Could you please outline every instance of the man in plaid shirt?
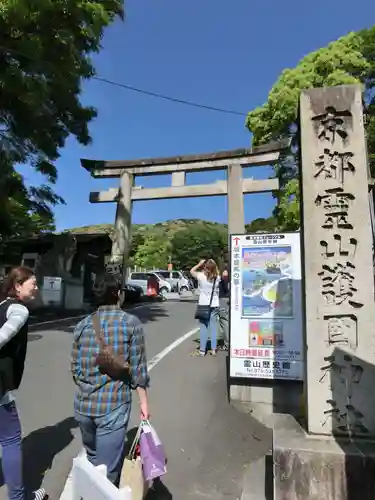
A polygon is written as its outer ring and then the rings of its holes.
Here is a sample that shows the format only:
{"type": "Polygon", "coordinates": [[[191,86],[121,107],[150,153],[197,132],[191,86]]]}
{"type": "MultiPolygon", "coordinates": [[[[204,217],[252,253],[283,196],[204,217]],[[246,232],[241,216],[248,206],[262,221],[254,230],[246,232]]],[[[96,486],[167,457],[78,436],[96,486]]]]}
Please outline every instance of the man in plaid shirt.
{"type": "Polygon", "coordinates": [[[71,363],[71,369],[77,389],[74,403],[75,417],[79,425],[88,460],[95,466],[102,464],[107,466],[108,479],[117,485],[123,462],[127,428],[131,410],[132,390],[136,390],[139,398],[142,419],[148,419],[149,415],[148,409],[147,390],[149,383],[143,328],[139,319],[123,311],[118,304],[120,287],[118,281],[114,276],[107,274],[96,280],[94,291],[98,299],[98,314],[104,340],[115,352],[129,362],[130,382],[113,380],[107,375],[101,374],[96,363],[96,358],[99,353],[99,346],[93,326],[92,315],[88,316],[79,323],[74,330],[71,363]]]}

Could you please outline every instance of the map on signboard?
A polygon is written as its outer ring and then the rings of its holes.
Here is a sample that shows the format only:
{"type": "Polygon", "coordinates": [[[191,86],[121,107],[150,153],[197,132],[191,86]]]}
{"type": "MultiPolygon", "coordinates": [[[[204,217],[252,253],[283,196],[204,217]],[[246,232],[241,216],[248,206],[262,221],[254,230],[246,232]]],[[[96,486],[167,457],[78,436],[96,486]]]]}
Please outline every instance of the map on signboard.
{"type": "Polygon", "coordinates": [[[260,316],[270,318],[287,318],[293,317],[293,274],[292,251],[290,244],[282,246],[277,246],[248,247],[242,248],[242,317],[256,317],[260,316]]]}

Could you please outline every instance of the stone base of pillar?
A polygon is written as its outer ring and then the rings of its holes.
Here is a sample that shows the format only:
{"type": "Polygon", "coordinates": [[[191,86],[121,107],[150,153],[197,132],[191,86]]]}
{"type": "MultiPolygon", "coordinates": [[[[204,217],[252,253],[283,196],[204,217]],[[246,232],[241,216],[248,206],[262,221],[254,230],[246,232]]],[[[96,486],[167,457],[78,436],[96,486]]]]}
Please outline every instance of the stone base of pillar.
{"type": "Polygon", "coordinates": [[[274,500],[373,500],[375,496],[375,442],[366,440],[344,440],[327,437],[308,435],[291,415],[274,415],[273,453],[274,471],[274,500]]]}
{"type": "Polygon", "coordinates": [[[244,404],[251,412],[253,416],[266,425],[274,413],[287,413],[295,416],[296,418],[303,417],[303,385],[302,381],[274,380],[243,379],[236,381],[232,381],[229,386],[229,391],[230,401],[236,404],[244,404]]]}

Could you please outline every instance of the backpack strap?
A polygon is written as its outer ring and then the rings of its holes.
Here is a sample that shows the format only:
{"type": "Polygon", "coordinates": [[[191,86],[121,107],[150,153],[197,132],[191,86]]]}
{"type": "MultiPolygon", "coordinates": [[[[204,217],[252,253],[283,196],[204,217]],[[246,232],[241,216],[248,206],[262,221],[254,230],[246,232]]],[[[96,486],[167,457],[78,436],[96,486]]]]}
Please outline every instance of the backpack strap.
{"type": "Polygon", "coordinates": [[[210,298],[209,307],[211,307],[213,299],[214,292],[215,288],[215,284],[216,284],[217,277],[215,277],[212,285],[211,297],[210,298]]]}

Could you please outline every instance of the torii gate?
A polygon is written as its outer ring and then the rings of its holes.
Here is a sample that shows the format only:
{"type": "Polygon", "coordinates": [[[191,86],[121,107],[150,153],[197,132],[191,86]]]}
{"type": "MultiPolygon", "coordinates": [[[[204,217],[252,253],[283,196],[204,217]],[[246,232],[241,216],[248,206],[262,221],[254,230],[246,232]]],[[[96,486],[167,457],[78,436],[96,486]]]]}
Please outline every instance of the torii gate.
{"type": "Polygon", "coordinates": [[[120,187],[100,192],[90,192],[90,203],[100,203],[117,202],[117,207],[115,225],[115,236],[112,247],[111,263],[123,264],[123,276],[125,280],[127,261],[131,240],[131,221],[132,205],[133,201],[163,199],[228,195],[228,233],[243,233],[245,229],[243,194],[250,193],[271,192],[279,189],[279,182],[277,178],[261,180],[243,179],[242,174],[242,167],[272,165],[278,162],[281,152],[288,146],[290,142],[278,141],[252,148],[231,150],[204,154],[120,161],[106,161],[81,159],[81,166],[89,171],[94,178],[120,178],[120,187]],[[215,171],[227,169],[227,180],[206,184],[185,186],[185,177],[187,172],[215,171]],[[170,187],[144,188],[135,186],[134,181],[136,176],[164,175],[171,173],[172,181],[170,187]]]}

